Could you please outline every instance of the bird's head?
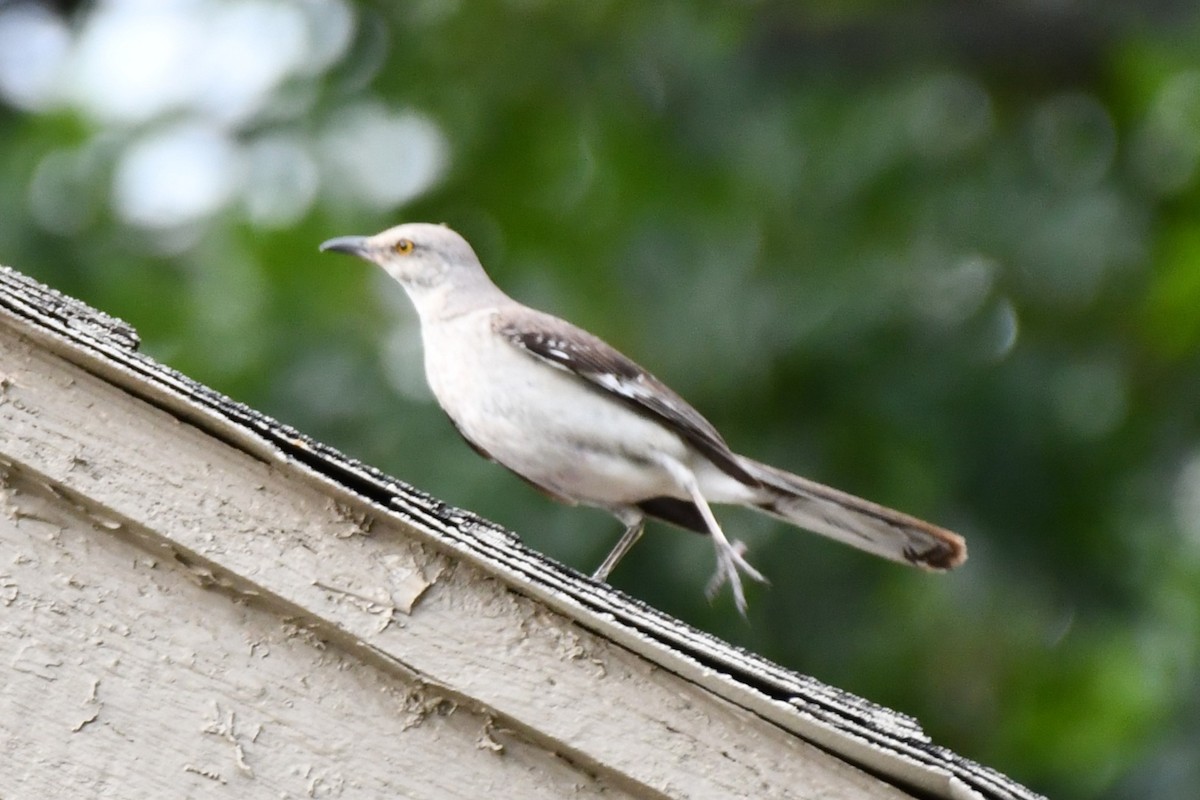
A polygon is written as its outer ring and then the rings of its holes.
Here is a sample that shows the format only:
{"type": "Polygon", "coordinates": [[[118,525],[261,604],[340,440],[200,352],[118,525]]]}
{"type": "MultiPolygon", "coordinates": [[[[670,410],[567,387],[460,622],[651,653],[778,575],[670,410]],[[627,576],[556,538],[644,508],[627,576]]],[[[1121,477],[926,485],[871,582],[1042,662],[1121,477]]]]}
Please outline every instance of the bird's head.
{"type": "Polygon", "coordinates": [[[323,242],[319,248],[321,252],[332,251],[354,255],[379,266],[410,291],[433,288],[446,284],[468,283],[476,278],[482,271],[478,258],[464,238],[446,226],[426,223],[410,223],[393,227],[372,236],[342,236],[323,242]]]}

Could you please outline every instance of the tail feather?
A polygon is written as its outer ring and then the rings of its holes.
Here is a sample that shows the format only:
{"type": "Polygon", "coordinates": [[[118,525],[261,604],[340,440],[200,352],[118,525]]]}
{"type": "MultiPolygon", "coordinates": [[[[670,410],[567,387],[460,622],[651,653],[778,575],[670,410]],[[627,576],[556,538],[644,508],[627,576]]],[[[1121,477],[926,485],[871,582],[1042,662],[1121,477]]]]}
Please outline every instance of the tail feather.
{"type": "Polygon", "coordinates": [[[916,518],[764,464],[742,457],[740,464],[762,484],[761,498],[752,502],[753,506],[774,517],[888,559],[937,571],[952,569],[967,560],[967,547],[962,537],[916,518]]]}

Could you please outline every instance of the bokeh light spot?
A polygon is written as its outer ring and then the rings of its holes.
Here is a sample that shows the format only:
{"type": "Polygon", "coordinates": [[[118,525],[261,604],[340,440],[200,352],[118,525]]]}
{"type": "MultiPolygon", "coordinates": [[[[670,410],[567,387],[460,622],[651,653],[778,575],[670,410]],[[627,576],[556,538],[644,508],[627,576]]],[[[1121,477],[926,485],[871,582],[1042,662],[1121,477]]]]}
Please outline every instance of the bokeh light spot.
{"type": "Polygon", "coordinates": [[[1192,548],[1196,553],[1200,553],[1200,449],[1193,452],[1183,465],[1176,480],[1174,496],[1174,512],[1180,529],[1185,533],[1192,548]]]}
{"type": "Polygon", "coordinates": [[[78,232],[95,215],[96,205],[91,189],[94,170],[85,149],[75,150],[62,149],[50,152],[38,162],[28,186],[29,208],[36,222],[45,230],[61,235],[70,235],[78,232]]]}
{"type": "Polygon", "coordinates": [[[328,184],[333,191],[347,192],[360,201],[382,210],[388,210],[406,202],[426,191],[440,179],[447,165],[449,146],[439,127],[430,119],[414,111],[390,112],[376,105],[363,105],[336,114],[334,123],[323,139],[323,152],[329,167],[328,184]]]}
{"type": "Polygon", "coordinates": [[[70,36],[63,22],[41,6],[29,3],[0,8],[0,96],[13,105],[30,110],[42,110],[52,104],[61,70],[70,47],[70,36]]]}
{"type": "Polygon", "coordinates": [[[289,137],[277,136],[260,139],[248,145],[244,151],[246,178],[243,190],[243,198],[248,215],[254,224],[267,228],[282,228],[294,223],[306,214],[315,199],[319,185],[318,170],[314,159],[301,142],[289,137]]]}
{"type": "Polygon", "coordinates": [[[335,59],[348,45],[353,21],[343,4],[326,1],[306,6],[268,0],[242,0],[220,3],[209,0],[161,0],[157,2],[124,1],[100,4],[85,19],[72,54],[64,92],[84,113],[106,124],[142,124],[171,111],[186,110],[230,123],[244,121],[260,111],[278,86],[292,74],[310,73],[335,59]]]}
{"type": "Polygon", "coordinates": [[[1156,97],[1145,122],[1138,134],[1134,148],[1134,163],[1145,184],[1161,194],[1174,194],[1185,189],[1195,181],[1200,158],[1200,71],[1182,71],[1166,81],[1156,97]]]}
{"type": "Polygon", "coordinates": [[[991,99],[985,88],[974,79],[960,74],[947,73],[930,77],[917,86],[907,105],[906,123],[908,132],[916,149],[925,156],[939,158],[955,155],[966,151],[982,142],[991,130],[993,117],[991,99]]]}
{"type": "Polygon", "coordinates": [[[989,315],[988,324],[989,335],[988,340],[989,344],[988,348],[990,357],[997,361],[1002,360],[1010,355],[1015,347],[1019,337],[1020,327],[1019,318],[1015,308],[1009,299],[1003,298],[998,302],[989,315]]]}
{"type": "Polygon", "coordinates": [[[1078,362],[1063,369],[1055,378],[1052,389],[1056,412],[1062,424],[1079,438],[1096,439],[1108,434],[1124,419],[1128,405],[1127,379],[1119,364],[1109,359],[1095,359],[1078,362]]]}
{"type": "Polygon", "coordinates": [[[972,254],[929,274],[920,286],[916,298],[916,307],[922,317],[940,326],[949,327],[959,324],[978,311],[990,293],[995,280],[997,265],[994,261],[978,254],[972,254]]]}
{"type": "Polygon", "coordinates": [[[1033,155],[1040,168],[1052,180],[1059,185],[1083,188],[1094,186],[1108,174],[1115,156],[1117,140],[1114,124],[1106,108],[1091,95],[1073,93],[1056,96],[1047,101],[1034,113],[1031,134],[1033,155]]]}
{"type": "Polygon", "coordinates": [[[200,220],[221,208],[237,187],[238,154],[233,144],[224,133],[211,126],[195,122],[183,122],[157,131],[135,142],[119,160],[113,182],[113,203],[118,214],[129,223],[147,228],[168,228],[200,220]]]}

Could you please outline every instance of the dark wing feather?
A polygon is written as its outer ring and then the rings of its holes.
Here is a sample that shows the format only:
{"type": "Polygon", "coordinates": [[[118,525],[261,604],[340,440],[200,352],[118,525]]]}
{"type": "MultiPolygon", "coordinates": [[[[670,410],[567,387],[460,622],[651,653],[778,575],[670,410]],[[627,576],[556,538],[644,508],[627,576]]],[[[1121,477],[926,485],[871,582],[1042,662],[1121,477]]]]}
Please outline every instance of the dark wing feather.
{"type": "Polygon", "coordinates": [[[498,317],[493,324],[494,330],[520,349],[553,366],[571,372],[593,387],[626,404],[638,412],[662,422],[727,474],[750,486],[760,486],[759,480],[745,470],[716,429],[681,397],[658,379],[602,340],[558,318],[529,309],[498,317]]]}

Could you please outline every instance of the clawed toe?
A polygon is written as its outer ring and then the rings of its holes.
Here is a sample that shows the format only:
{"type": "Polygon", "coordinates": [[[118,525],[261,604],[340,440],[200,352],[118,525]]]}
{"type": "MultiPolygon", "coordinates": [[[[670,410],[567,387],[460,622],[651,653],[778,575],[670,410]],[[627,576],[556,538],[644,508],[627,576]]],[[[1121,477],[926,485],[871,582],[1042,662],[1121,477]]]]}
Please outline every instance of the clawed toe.
{"type": "MultiPolygon", "coordinates": [[[[726,571],[726,566],[718,557],[718,564],[716,570],[705,587],[705,594],[707,599],[711,602],[715,597],[725,583],[730,580],[730,574],[726,571]]],[[[736,572],[733,572],[733,580],[737,580],[736,572]]]]}
{"type": "Polygon", "coordinates": [[[705,588],[706,596],[711,602],[724,584],[729,583],[734,596],[735,603],[740,613],[745,616],[747,605],[739,571],[757,581],[766,583],[766,578],[744,559],[745,544],[739,540],[729,544],[715,543],[717,562],[717,569],[705,588]]]}
{"type": "Polygon", "coordinates": [[[760,572],[745,560],[744,555],[747,551],[747,546],[740,540],[736,540],[731,543],[730,552],[730,556],[733,564],[745,574],[752,579],[758,582],[766,584],[770,582],[760,572]]]}

